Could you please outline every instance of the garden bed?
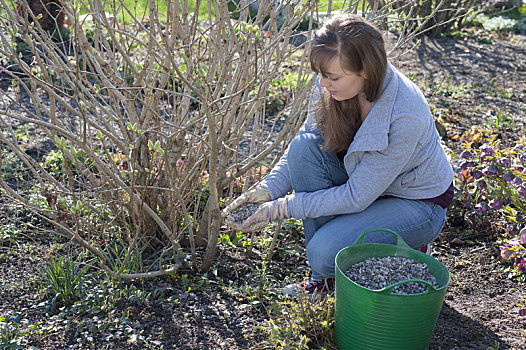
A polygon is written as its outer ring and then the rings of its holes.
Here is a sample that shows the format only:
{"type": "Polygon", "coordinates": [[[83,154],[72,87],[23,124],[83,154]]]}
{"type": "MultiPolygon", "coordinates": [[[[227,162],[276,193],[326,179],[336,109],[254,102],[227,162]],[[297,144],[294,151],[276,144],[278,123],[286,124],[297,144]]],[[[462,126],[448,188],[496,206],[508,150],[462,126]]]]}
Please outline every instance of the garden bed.
{"type": "MultiPolygon", "coordinates": [[[[39,277],[37,270],[53,256],[67,256],[68,249],[79,249],[57,235],[51,234],[51,228],[21,208],[14,211],[4,199],[0,199],[0,222],[3,228],[0,234],[0,322],[0,330],[25,348],[31,346],[36,349],[123,349],[231,349],[276,348],[279,340],[310,339],[310,349],[320,348],[324,337],[309,334],[301,335],[302,326],[287,328],[291,323],[298,324],[302,311],[314,311],[309,320],[326,320],[329,329],[331,317],[323,314],[326,307],[315,305],[291,304],[279,296],[279,289],[290,281],[290,275],[301,276],[308,273],[298,222],[287,224],[281,232],[272,264],[266,266],[266,254],[271,236],[270,232],[256,237],[254,246],[247,255],[250,237],[223,238],[215,264],[209,272],[183,271],[176,276],[136,282],[117,281],[94,275],[86,281],[87,295],[73,306],[66,307],[58,302],[54,304],[51,296],[44,297],[35,280],[39,277]]],[[[458,154],[464,141],[480,136],[482,126],[492,129],[502,142],[513,142],[525,134],[526,114],[526,35],[495,36],[485,33],[465,34],[455,38],[422,38],[422,45],[395,61],[395,65],[419,84],[433,107],[446,146],[458,154]]],[[[451,215],[442,233],[433,245],[432,255],[446,265],[451,273],[451,280],[429,349],[526,349],[526,317],[519,316],[518,312],[526,302],[524,278],[510,272],[512,264],[501,259],[497,241],[505,228],[496,216],[491,226],[475,232],[451,215]]],[[[37,156],[48,153],[50,145],[30,137],[28,141],[37,156]]],[[[7,81],[1,81],[2,88],[9,88],[7,81]]]]}

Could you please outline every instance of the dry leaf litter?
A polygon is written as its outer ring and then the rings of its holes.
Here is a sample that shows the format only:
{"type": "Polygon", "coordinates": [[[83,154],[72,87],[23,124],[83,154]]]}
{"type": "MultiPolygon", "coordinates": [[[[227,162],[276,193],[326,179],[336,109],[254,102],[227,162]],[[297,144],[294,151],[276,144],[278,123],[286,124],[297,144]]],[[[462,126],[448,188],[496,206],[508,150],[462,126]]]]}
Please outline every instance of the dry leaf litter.
{"type": "MultiPolygon", "coordinates": [[[[415,259],[399,256],[388,256],[386,257],[376,257],[368,259],[352,265],[345,274],[349,279],[363,287],[373,290],[380,290],[397,282],[412,279],[420,279],[430,283],[433,287],[437,288],[437,283],[435,278],[431,273],[427,265],[415,259]]],[[[413,282],[409,282],[397,286],[392,289],[391,293],[396,294],[418,294],[427,292],[427,286],[423,283],[413,282]]]]}

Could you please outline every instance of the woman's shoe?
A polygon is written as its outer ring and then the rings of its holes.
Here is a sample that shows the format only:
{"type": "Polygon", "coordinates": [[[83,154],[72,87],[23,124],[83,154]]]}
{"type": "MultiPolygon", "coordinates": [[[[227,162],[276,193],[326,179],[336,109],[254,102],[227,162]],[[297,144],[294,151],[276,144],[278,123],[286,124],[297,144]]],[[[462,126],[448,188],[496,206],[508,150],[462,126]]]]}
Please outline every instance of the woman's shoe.
{"type": "Polygon", "coordinates": [[[324,293],[332,293],[334,290],[335,278],[326,278],[319,280],[309,279],[305,281],[293,284],[289,284],[282,289],[282,294],[290,296],[297,296],[303,294],[308,296],[312,296],[324,293]]]}
{"type": "Polygon", "coordinates": [[[430,243],[426,245],[419,248],[417,249],[424,253],[428,255],[431,255],[431,245],[430,243]]]}

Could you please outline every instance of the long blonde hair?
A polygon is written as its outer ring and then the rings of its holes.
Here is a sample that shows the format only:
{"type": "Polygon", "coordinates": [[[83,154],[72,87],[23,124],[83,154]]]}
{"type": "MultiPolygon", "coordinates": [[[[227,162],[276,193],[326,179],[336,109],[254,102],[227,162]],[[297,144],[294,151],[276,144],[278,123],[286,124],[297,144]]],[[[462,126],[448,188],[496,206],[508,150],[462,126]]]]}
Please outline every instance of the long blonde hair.
{"type": "MultiPolygon", "coordinates": [[[[383,36],[377,27],[358,15],[346,14],[333,17],[314,33],[310,51],[310,63],[314,72],[322,75],[326,74],[328,65],[338,56],[344,70],[356,73],[365,72],[366,76],[364,91],[367,101],[372,102],[376,101],[380,96],[387,67],[387,58],[383,36]]],[[[315,120],[324,138],[323,149],[330,152],[339,153],[346,152],[362,122],[360,106],[357,97],[342,101],[333,100],[328,91],[324,91],[322,97],[315,106],[315,120]]]]}

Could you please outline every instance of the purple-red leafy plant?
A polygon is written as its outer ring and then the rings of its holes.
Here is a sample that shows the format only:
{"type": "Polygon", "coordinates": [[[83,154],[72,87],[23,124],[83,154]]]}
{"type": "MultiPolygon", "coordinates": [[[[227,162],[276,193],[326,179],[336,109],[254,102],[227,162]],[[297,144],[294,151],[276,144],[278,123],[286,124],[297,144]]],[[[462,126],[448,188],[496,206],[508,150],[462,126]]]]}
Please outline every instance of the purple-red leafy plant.
{"type": "Polygon", "coordinates": [[[514,146],[510,147],[503,146],[499,141],[492,140],[482,145],[467,142],[463,144],[464,149],[458,157],[457,170],[455,180],[455,199],[451,207],[450,212],[463,219],[463,223],[469,225],[469,228],[475,232],[483,232],[487,231],[498,232],[500,227],[506,227],[500,248],[502,258],[514,263],[514,270],[521,274],[526,274],[526,137],[522,137],[514,146]]]}

